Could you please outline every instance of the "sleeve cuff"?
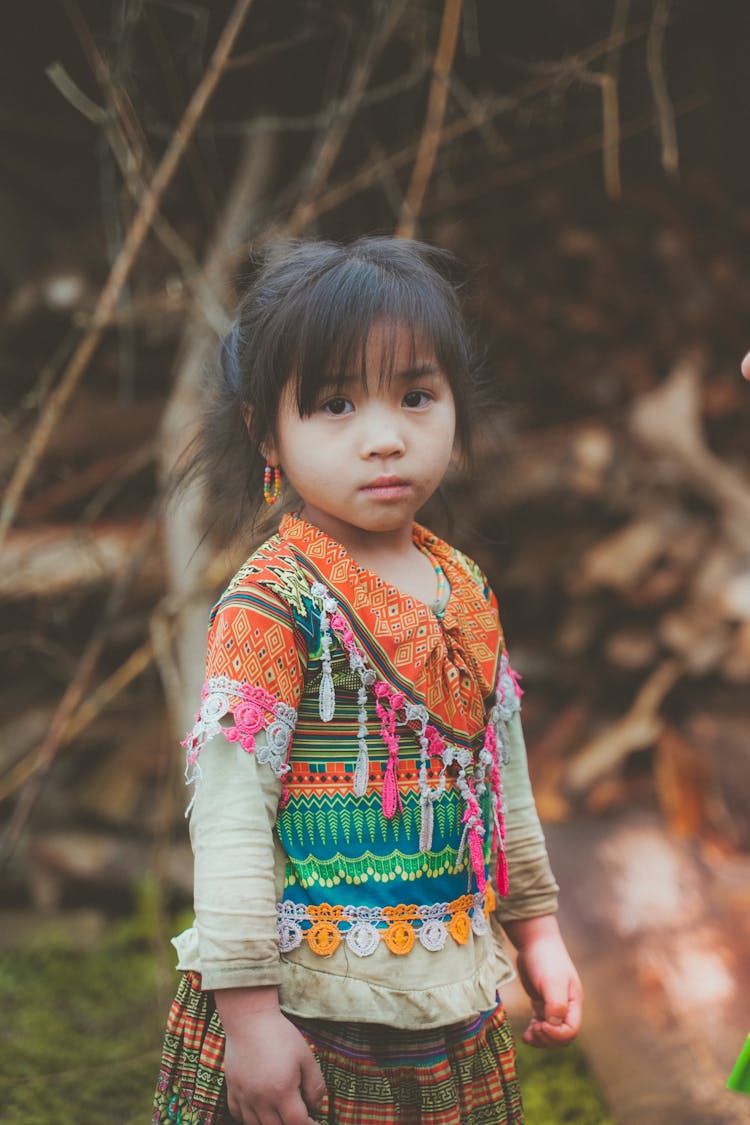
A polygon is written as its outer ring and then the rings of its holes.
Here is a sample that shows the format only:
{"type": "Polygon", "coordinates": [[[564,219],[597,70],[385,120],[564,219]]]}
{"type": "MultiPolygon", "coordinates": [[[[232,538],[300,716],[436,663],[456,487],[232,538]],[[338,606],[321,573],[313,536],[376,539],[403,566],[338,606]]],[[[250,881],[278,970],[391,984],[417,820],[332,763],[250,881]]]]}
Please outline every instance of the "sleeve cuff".
{"type": "Polygon", "coordinates": [[[514,880],[511,884],[511,892],[508,897],[498,900],[494,913],[499,922],[520,920],[557,912],[558,906],[558,887],[545,856],[545,860],[522,862],[513,872],[514,880]]]}
{"type": "Polygon", "coordinates": [[[229,988],[272,986],[279,986],[281,982],[280,961],[269,964],[228,966],[225,962],[211,963],[202,963],[201,968],[202,987],[204,991],[229,988]]]}

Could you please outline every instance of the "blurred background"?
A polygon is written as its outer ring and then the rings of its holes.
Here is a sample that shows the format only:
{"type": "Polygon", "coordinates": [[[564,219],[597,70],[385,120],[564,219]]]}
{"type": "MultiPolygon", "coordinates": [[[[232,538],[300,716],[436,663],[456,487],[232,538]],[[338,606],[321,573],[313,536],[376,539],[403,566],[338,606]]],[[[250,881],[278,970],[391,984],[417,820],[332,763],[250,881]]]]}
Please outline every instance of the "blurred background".
{"type": "Polygon", "coordinates": [[[31,1],[4,21],[0,75],[0,398],[2,681],[0,688],[0,998],[0,1091],[9,1124],[147,1121],[163,1023],[175,981],[169,938],[189,915],[191,872],[178,741],[195,711],[208,609],[242,555],[204,537],[196,495],[165,506],[165,481],[200,421],[203,383],[254,250],[271,238],[393,232],[446,245],[465,263],[467,304],[500,405],[483,427],[473,479],[455,473],[425,520],[481,562],[497,591],[512,659],[523,674],[525,724],[532,774],[563,896],[562,923],[588,990],[583,1052],[522,1057],[529,1122],[718,1123],[747,1121],[748,1100],[723,1088],[750,1025],[750,391],[738,369],[750,341],[750,101],[747,79],[750,9],[745,0],[531,0],[519,5],[487,0],[108,0],[31,1]]]}

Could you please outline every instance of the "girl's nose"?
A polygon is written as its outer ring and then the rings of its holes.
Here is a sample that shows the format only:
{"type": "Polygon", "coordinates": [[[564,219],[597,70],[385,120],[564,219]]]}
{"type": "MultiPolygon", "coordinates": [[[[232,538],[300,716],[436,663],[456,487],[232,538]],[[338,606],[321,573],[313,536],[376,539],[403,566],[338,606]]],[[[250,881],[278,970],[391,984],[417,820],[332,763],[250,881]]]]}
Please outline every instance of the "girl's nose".
{"type": "Polygon", "coordinates": [[[390,411],[373,411],[364,422],[361,451],[364,458],[401,456],[405,451],[405,442],[398,418],[392,415],[390,411]]]}

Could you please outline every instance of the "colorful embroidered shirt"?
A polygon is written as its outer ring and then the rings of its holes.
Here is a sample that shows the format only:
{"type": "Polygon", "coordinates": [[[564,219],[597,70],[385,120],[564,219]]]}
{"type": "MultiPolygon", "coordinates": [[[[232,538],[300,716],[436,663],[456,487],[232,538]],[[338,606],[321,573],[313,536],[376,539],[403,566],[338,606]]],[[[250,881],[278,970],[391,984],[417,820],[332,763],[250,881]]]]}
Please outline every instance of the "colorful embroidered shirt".
{"type": "Polygon", "coordinates": [[[518,714],[521,690],[508,662],[494,597],[473,562],[416,524],[413,540],[442,567],[451,592],[442,615],[358,565],[342,546],[298,517],[287,516],[275,535],[244,564],[216,605],[210,623],[206,680],[200,712],[186,742],[189,777],[198,782],[190,827],[196,859],[196,927],[176,940],[183,967],[200,969],[205,988],[277,983],[283,1009],[304,1016],[352,1018],[409,1026],[438,1026],[491,1007],[496,988],[511,972],[490,933],[491,922],[546,913],[556,908],[556,892],[530,790],[518,714]]]}

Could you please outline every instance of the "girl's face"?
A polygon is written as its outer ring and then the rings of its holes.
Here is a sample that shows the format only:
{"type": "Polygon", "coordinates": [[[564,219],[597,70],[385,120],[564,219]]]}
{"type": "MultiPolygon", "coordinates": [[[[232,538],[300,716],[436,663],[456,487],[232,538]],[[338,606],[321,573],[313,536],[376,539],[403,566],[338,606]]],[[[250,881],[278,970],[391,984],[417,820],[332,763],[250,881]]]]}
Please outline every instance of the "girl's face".
{"type": "Polygon", "coordinates": [[[395,340],[376,323],[369,334],[366,350],[366,385],[355,372],[342,383],[322,388],[313,414],[301,418],[297,406],[293,383],[288,384],[282,395],[275,440],[264,445],[268,462],[278,464],[303,501],[302,516],[349,548],[383,535],[396,543],[410,538],[415,513],[436,490],[451,460],[455,430],[455,405],[448,381],[430,348],[420,345],[418,336],[413,354],[411,333],[405,328],[397,328],[395,340]],[[379,374],[393,343],[393,377],[382,382],[379,374]]]}

